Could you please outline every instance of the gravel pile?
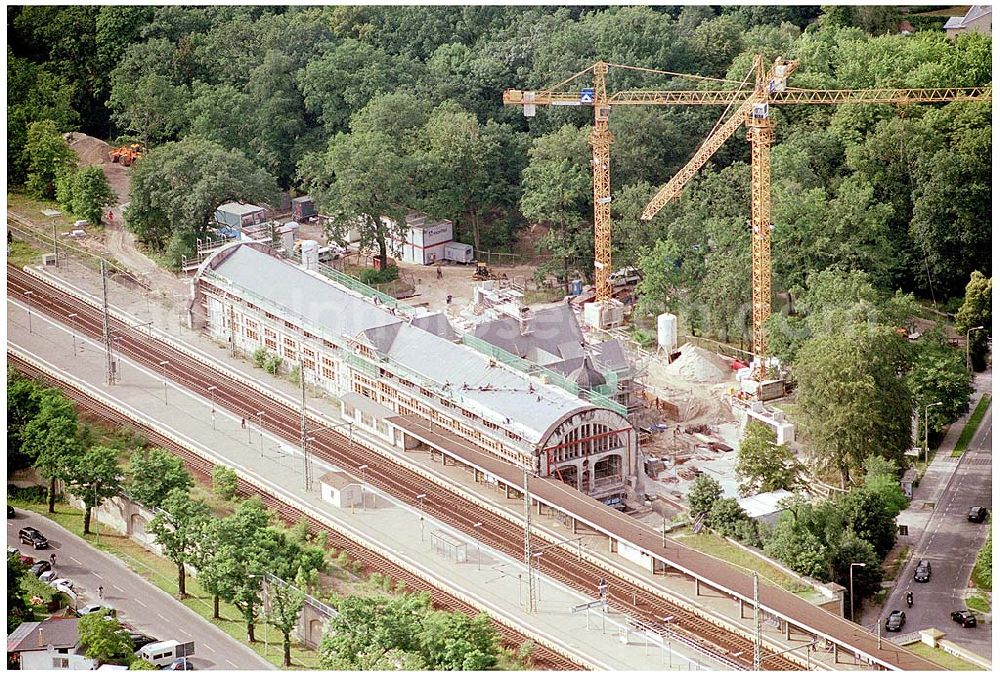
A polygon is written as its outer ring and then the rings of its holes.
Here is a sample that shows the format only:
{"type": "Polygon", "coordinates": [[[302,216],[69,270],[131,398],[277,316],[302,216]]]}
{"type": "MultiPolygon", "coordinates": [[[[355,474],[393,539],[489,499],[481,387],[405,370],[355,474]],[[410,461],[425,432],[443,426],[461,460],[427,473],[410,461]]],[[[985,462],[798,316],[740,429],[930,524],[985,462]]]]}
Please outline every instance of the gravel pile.
{"type": "Polygon", "coordinates": [[[685,344],[680,349],[681,355],[666,367],[667,372],[686,380],[698,383],[717,383],[731,379],[731,371],[727,362],[722,358],[713,353],[692,344],[685,344]]]}

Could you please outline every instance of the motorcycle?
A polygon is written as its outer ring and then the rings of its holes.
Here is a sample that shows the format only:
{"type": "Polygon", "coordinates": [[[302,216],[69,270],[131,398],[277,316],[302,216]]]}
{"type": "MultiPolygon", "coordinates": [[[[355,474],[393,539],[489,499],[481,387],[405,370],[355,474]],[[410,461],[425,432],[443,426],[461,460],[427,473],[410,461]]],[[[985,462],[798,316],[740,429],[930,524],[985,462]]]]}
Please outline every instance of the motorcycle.
{"type": "Polygon", "coordinates": [[[912,608],[913,604],[913,593],[909,591],[906,595],[906,601],[908,608],[912,608]]]}

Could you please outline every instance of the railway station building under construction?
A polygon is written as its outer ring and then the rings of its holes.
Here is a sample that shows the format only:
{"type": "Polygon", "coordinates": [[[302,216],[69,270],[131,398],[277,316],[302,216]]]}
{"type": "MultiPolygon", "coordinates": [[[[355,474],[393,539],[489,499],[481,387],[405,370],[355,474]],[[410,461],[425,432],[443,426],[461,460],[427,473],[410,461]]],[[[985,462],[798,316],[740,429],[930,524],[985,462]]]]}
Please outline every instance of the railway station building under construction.
{"type": "Polygon", "coordinates": [[[429,314],[405,307],[352,280],[334,280],[306,262],[301,266],[284,260],[260,243],[233,243],[204,260],[193,279],[189,315],[191,325],[228,344],[233,351],[250,356],[262,348],[280,357],[287,369],[299,366],[305,381],[340,399],[345,418],[399,447],[409,449],[423,444],[392,420],[398,416],[417,417],[463,438],[469,445],[544,477],[552,477],[610,505],[622,504],[629,489],[639,490],[637,434],[619,404],[585,388],[577,390],[572,383],[555,385],[544,370],[528,374],[522,360],[517,369],[495,353],[478,348],[480,342],[456,332],[443,314],[429,314]]]}

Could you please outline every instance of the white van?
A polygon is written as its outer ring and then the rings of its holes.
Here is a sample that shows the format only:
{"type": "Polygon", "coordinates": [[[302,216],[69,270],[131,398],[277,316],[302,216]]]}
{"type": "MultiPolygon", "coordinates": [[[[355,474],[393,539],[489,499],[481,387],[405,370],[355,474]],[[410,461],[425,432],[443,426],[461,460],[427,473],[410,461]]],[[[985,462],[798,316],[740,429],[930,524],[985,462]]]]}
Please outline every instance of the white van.
{"type": "Polygon", "coordinates": [[[159,667],[165,667],[171,665],[176,658],[193,655],[194,651],[194,642],[181,643],[175,640],[167,640],[152,643],[145,645],[135,652],[136,656],[145,660],[159,667]]]}

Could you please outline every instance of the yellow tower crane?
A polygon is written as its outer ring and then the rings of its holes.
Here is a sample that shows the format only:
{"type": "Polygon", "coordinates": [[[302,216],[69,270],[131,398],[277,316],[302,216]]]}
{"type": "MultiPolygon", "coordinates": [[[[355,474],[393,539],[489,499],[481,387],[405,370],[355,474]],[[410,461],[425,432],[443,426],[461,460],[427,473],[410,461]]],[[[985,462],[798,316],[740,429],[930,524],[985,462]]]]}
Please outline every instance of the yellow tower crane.
{"type": "Polygon", "coordinates": [[[684,186],[736,130],[746,124],[751,145],[752,311],[753,352],[757,358],[756,378],[763,380],[767,350],[763,327],[770,314],[771,276],[771,250],[770,147],[773,140],[773,123],[770,118],[770,105],[775,104],[909,104],[991,99],[991,87],[915,89],[881,88],[857,90],[819,90],[787,88],[787,78],[796,69],[796,62],[778,58],[767,71],[764,57],[756,56],[751,69],[742,82],[610,63],[601,61],[546,89],[533,91],[507,89],[503,95],[504,104],[523,106],[525,117],[534,116],[537,105],[570,106],[593,106],[594,126],[589,138],[593,153],[592,160],[594,195],[595,265],[596,300],[603,303],[611,299],[611,209],[610,150],[613,138],[608,126],[611,107],[618,105],[726,105],[727,109],[719,123],[685,166],[660,189],[645,209],[642,219],[650,220],[666,204],[680,194],[684,186]],[[719,82],[729,89],[680,90],[623,90],[607,94],[606,79],[611,68],[678,77],[686,80],[719,82]],[[591,72],[593,86],[571,89],[571,84],[591,72]],[[727,112],[735,106],[736,110],[727,118],[727,112]]]}
{"type": "Polygon", "coordinates": [[[748,127],[747,138],[751,143],[751,220],[752,284],[752,328],[753,350],[756,360],[754,378],[761,382],[766,376],[767,347],[764,326],[771,312],[771,186],[770,147],[773,140],[773,123],[770,118],[770,106],[774,104],[884,104],[939,103],[963,100],[991,100],[991,87],[914,89],[910,88],[885,88],[854,90],[818,90],[787,88],[786,78],[796,69],[796,62],[778,58],[766,73],[764,57],[756,56],[752,70],[755,80],[752,92],[724,90],[713,92],[621,92],[622,97],[666,104],[695,105],[719,104],[740,105],[735,112],[711,133],[689,162],[666,184],[660,188],[645,209],[642,218],[649,221],[667,203],[679,196],[684,186],[737,129],[744,124],[748,127]]]}
{"type": "Polygon", "coordinates": [[[611,234],[612,230],[611,203],[610,151],[613,140],[608,124],[612,105],[662,105],[663,101],[643,99],[642,92],[619,92],[608,96],[606,84],[607,76],[611,67],[660,75],[677,76],[695,80],[703,80],[740,85],[738,82],[628,66],[599,61],[591,66],[548,88],[536,91],[506,90],[503,95],[503,103],[511,105],[522,105],[525,117],[534,117],[536,106],[591,106],[593,110],[593,127],[589,139],[592,150],[592,161],[595,245],[594,270],[597,302],[605,303],[611,299],[611,234]],[[592,73],[592,86],[569,90],[570,84],[588,75],[592,73]]]}

